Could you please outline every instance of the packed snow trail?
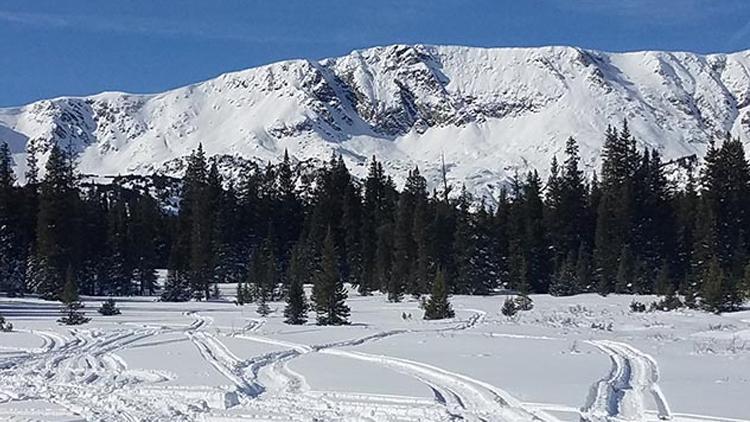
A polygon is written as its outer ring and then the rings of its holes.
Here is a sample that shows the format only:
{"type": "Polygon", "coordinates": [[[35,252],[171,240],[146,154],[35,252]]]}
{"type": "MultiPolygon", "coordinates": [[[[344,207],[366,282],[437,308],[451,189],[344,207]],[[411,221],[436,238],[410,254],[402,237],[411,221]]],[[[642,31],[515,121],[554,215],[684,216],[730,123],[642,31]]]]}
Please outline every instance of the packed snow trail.
{"type": "Polygon", "coordinates": [[[428,364],[388,356],[371,354],[333,349],[324,349],[321,353],[367,361],[391,368],[398,372],[415,377],[428,385],[437,393],[438,399],[448,407],[451,413],[458,415],[466,420],[485,421],[556,421],[556,418],[541,411],[525,409],[521,403],[504,391],[487,383],[428,364]]]}
{"type": "Polygon", "coordinates": [[[642,352],[627,344],[608,340],[593,340],[588,342],[609,356],[611,363],[610,371],[607,376],[594,384],[591,388],[585,404],[581,410],[583,419],[594,422],[605,421],[632,420],[645,420],[647,412],[645,398],[647,394],[651,394],[657,407],[657,414],[660,419],[671,419],[672,415],[667,401],[658,384],[659,370],[656,361],[649,355],[642,352]]]}
{"type": "MultiPolygon", "coordinates": [[[[208,410],[206,401],[215,396],[226,403],[228,399],[226,393],[216,388],[178,388],[158,385],[171,377],[161,371],[129,370],[126,363],[116,352],[129,347],[142,340],[162,334],[181,332],[192,333],[212,323],[210,318],[198,317],[187,327],[174,328],[170,326],[126,323],[137,327],[109,331],[78,329],[68,329],[69,337],[52,332],[29,331],[43,338],[42,347],[3,361],[0,367],[0,403],[40,400],[57,404],[88,421],[186,421],[195,420],[195,416],[208,410]]],[[[231,362],[232,356],[223,351],[208,335],[198,335],[200,344],[208,344],[204,352],[218,351],[217,363],[231,362]]]]}
{"type": "MultiPolygon", "coordinates": [[[[467,330],[481,323],[487,315],[484,311],[472,310],[472,314],[468,319],[450,327],[431,330],[391,330],[373,334],[358,338],[311,346],[276,340],[257,335],[236,335],[236,337],[259,342],[272,344],[288,348],[287,354],[271,354],[278,359],[267,362],[266,377],[269,381],[286,387],[281,389],[275,388],[276,394],[299,393],[299,386],[305,379],[288,369],[287,362],[292,359],[305,354],[317,352],[351,359],[369,361],[415,378],[426,385],[434,392],[436,401],[446,409],[449,418],[458,418],[474,421],[557,421],[554,417],[540,410],[529,410],[506,392],[487,383],[426,364],[393,357],[340,350],[339,348],[355,346],[410,332],[438,332],[467,330]]],[[[335,407],[336,403],[331,403],[331,407],[335,407]]]]}
{"type": "Polygon", "coordinates": [[[71,337],[62,338],[55,334],[48,337],[54,342],[42,352],[29,355],[0,371],[0,383],[3,387],[0,402],[10,402],[30,400],[41,400],[57,404],[89,421],[131,421],[188,420],[189,406],[164,397],[160,400],[142,394],[131,386],[146,383],[158,382],[164,379],[160,374],[143,371],[128,371],[124,361],[114,353],[133,343],[156,334],[157,330],[147,329],[106,332],[73,329],[69,330],[71,337]]]}
{"type": "MultiPolygon", "coordinates": [[[[398,399],[359,395],[353,396],[346,393],[318,393],[310,392],[305,378],[288,367],[288,361],[304,354],[314,352],[327,346],[310,346],[277,340],[250,333],[256,330],[242,330],[242,334],[233,334],[233,337],[284,347],[281,351],[273,352],[243,360],[234,355],[217,337],[205,331],[213,325],[211,318],[195,313],[187,315],[203,321],[199,324],[193,323],[185,333],[196,346],[202,357],[233,383],[241,395],[237,404],[242,404],[230,412],[219,411],[201,416],[207,420],[230,420],[235,419],[308,421],[317,418],[323,420],[415,420],[448,421],[452,418],[432,402],[426,403],[417,399],[405,398],[398,399]]],[[[356,340],[350,341],[359,344],[382,336],[356,340]]]]}

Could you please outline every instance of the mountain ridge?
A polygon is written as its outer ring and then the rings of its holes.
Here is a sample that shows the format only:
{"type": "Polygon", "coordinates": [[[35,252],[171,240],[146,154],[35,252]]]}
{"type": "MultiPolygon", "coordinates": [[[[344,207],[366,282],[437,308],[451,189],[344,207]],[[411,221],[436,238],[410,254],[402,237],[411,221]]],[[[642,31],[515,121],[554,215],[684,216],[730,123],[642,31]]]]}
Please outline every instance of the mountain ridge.
{"type": "MultiPolygon", "coordinates": [[[[224,161],[278,161],[287,149],[297,160],[326,160],[333,152],[342,154],[355,176],[364,176],[368,158],[375,154],[399,183],[409,169],[418,164],[434,187],[440,176],[440,160],[445,157],[450,179],[481,195],[492,195],[514,172],[534,168],[545,174],[552,156],[560,155],[566,139],[572,135],[579,141],[584,165],[590,171],[598,166],[605,127],[627,119],[642,147],[658,148],[667,160],[694,154],[702,156],[709,141],[723,137],[728,132],[748,143],[750,134],[750,50],[725,54],[653,51],[614,53],[564,46],[528,48],[496,48],[402,44],[356,50],[344,56],[318,60],[288,60],[224,74],[212,79],[155,94],[131,94],[113,91],[82,97],[62,97],[0,110],[0,140],[9,141],[21,176],[27,151],[36,151],[42,161],[53,142],[68,146],[77,152],[82,173],[104,175],[156,173],[179,176],[185,156],[201,142],[209,155],[225,157],[224,161]]],[[[231,175],[231,163],[223,170],[231,175]]]]}

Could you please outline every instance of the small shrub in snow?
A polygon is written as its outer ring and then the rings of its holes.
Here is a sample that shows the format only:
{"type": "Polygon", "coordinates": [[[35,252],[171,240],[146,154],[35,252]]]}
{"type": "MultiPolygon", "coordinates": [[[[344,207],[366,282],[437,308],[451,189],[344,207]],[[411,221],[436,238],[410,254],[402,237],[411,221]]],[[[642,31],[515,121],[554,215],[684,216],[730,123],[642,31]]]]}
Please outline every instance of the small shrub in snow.
{"type": "Polygon", "coordinates": [[[583,305],[578,304],[576,305],[568,307],[568,311],[572,314],[576,316],[593,316],[593,312],[583,305]]]}
{"type": "Polygon", "coordinates": [[[3,316],[1,314],[0,317],[0,332],[10,332],[13,330],[13,326],[10,322],[6,322],[3,316]]]}
{"type": "Polygon", "coordinates": [[[641,302],[634,300],[630,303],[630,311],[636,313],[641,313],[646,312],[647,308],[645,304],[641,302]]]}
{"type": "Polygon", "coordinates": [[[592,322],[591,324],[591,328],[594,329],[604,331],[609,331],[609,332],[613,331],[613,323],[611,322],[606,323],[604,322],[592,322]]]}
{"type": "Polygon", "coordinates": [[[505,316],[511,318],[517,314],[519,310],[518,306],[515,300],[507,297],[501,309],[501,313],[505,316]]]}
{"type": "Polygon", "coordinates": [[[533,302],[531,298],[527,295],[521,295],[515,298],[516,307],[521,311],[529,311],[533,309],[533,302]]]}
{"type": "Polygon", "coordinates": [[[105,316],[109,316],[118,315],[121,313],[119,309],[116,305],[115,299],[110,298],[103,302],[98,311],[101,315],[105,316]]]}
{"type": "Polygon", "coordinates": [[[657,310],[666,312],[676,310],[685,307],[685,305],[679,297],[675,295],[668,295],[660,300],[651,304],[650,309],[653,311],[657,310]]]}

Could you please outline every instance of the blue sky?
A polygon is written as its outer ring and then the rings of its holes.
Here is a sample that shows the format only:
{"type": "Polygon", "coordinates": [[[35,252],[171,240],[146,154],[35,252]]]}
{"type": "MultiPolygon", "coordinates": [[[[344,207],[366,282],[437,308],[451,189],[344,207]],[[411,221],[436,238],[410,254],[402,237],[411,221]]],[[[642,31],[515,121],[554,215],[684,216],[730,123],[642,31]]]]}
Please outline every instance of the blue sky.
{"type": "Polygon", "coordinates": [[[450,44],[480,46],[516,46],[573,45],[610,51],[627,51],[653,49],[704,52],[726,52],[750,49],[750,0],[422,0],[341,1],[327,0],[262,1],[240,0],[130,0],[108,1],[52,0],[4,0],[0,2],[0,106],[20,105],[39,99],[64,95],[84,95],[109,90],[136,92],[155,92],[211,78],[221,73],[290,58],[320,58],[341,55],[358,48],[395,43],[450,44]]]}

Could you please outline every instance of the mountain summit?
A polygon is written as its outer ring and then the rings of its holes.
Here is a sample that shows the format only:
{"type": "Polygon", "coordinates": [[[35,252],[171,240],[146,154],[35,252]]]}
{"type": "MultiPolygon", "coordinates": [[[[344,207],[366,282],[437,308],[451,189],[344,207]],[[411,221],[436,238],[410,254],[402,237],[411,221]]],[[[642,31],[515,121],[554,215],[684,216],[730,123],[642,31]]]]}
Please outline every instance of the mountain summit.
{"type": "Polygon", "coordinates": [[[247,160],[278,161],[286,148],[296,160],[327,160],[332,152],[341,153],[354,174],[364,176],[369,158],[375,154],[398,183],[416,164],[433,184],[438,180],[443,156],[450,179],[479,194],[492,194],[514,171],[535,168],[544,174],[553,155],[561,155],[566,139],[572,135],[579,141],[584,165],[591,170],[598,166],[605,129],[609,124],[618,125],[627,117],[631,130],[643,147],[658,148],[666,160],[704,152],[708,142],[731,133],[747,143],[750,139],[750,51],[728,54],[703,55],[679,52],[609,53],[570,47],[518,48],[480,48],[447,46],[397,45],[355,51],[346,56],[318,61],[291,60],[226,74],[207,81],[158,94],[104,93],[87,97],[66,97],[36,102],[22,107],[0,109],[0,139],[10,143],[21,176],[27,152],[37,153],[42,163],[53,142],[77,151],[81,173],[100,175],[137,174],[181,174],[185,156],[201,142],[207,154],[231,162],[247,160]]]}

